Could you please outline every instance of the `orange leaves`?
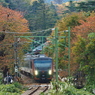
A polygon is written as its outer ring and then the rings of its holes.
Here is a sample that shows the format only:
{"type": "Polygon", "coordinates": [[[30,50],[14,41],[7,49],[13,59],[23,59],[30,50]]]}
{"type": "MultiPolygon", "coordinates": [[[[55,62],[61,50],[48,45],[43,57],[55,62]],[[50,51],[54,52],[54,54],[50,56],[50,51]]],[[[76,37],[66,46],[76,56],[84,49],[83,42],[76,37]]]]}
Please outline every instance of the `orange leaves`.
{"type": "MultiPolygon", "coordinates": [[[[24,18],[22,14],[24,13],[16,11],[15,11],[8,8],[5,8],[0,5],[0,33],[1,31],[16,32],[28,32],[29,30],[28,25],[28,21],[24,18]]],[[[6,65],[13,66],[14,64],[14,45],[13,47],[14,41],[14,35],[12,34],[5,34],[5,36],[4,41],[3,39],[0,43],[0,52],[4,54],[2,55],[1,53],[0,58],[0,67],[4,65],[6,65]]]]}
{"type": "Polygon", "coordinates": [[[5,7],[0,6],[0,30],[3,31],[17,32],[27,32],[29,30],[28,25],[28,23],[26,19],[24,19],[22,13],[20,12],[15,11],[8,8],[3,8],[5,7]]]}
{"type": "Polygon", "coordinates": [[[87,37],[89,33],[94,32],[95,32],[95,16],[91,16],[87,18],[86,18],[85,22],[84,20],[80,20],[81,25],[77,26],[73,29],[73,32],[77,33],[75,34],[77,35],[81,35],[83,37],[87,37]]]}

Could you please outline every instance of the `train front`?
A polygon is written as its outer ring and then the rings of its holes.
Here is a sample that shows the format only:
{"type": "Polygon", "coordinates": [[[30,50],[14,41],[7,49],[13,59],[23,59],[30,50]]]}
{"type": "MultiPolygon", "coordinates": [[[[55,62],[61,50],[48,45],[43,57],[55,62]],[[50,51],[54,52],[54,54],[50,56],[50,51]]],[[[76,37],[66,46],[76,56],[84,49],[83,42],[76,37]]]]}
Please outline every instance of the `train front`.
{"type": "Polygon", "coordinates": [[[53,75],[53,63],[51,58],[47,58],[46,57],[42,58],[39,58],[34,60],[34,79],[37,81],[43,82],[47,82],[51,80],[53,75]]]}

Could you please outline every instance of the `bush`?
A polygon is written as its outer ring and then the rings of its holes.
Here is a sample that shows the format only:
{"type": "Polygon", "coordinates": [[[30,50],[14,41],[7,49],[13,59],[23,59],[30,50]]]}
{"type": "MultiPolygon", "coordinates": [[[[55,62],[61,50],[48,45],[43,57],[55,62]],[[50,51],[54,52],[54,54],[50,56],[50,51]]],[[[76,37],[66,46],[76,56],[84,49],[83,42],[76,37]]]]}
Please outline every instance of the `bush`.
{"type": "Polygon", "coordinates": [[[18,93],[14,93],[6,92],[1,92],[0,90],[0,95],[22,95],[18,93]]]}
{"type": "Polygon", "coordinates": [[[16,82],[15,81],[14,86],[20,89],[22,89],[22,85],[18,82],[16,82]]]}
{"type": "Polygon", "coordinates": [[[0,84],[2,84],[3,78],[2,79],[3,76],[1,72],[0,75],[0,84]]]}
{"type": "Polygon", "coordinates": [[[8,84],[4,85],[5,84],[0,85],[0,95],[21,95],[21,93],[23,90],[23,88],[21,84],[17,82],[16,82],[12,84],[8,84]]]}
{"type": "Polygon", "coordinates": [[[16,88],[14,84],[10,84],[4,85],[4,84],[0,86],[0,91],[5,92],[9,92],[16,93],[14,92],[18,93],[21,91],[17,88],[16,88]]]}
{"type": "Polygon", "coordinates": [[[51,90],[46,94],[43,95],[95,95],[93,94],[92,93],[88,91],[83,88],[84,89],[76,89],[71,83],[61,82],[57,81],[59,82],[53,82],[55,81],[51,82],[51,90]]]}
{"type": "MultiPolygon", "coordinates": [[[[86,85],[86,91],[88,91],[92,93],[93,91],[94,88],[95,90],[95,84],[90,84],[92,85],[86,85]]],[[[94,93],[95,93],[95,92],[94,91],[94,93]]]]}

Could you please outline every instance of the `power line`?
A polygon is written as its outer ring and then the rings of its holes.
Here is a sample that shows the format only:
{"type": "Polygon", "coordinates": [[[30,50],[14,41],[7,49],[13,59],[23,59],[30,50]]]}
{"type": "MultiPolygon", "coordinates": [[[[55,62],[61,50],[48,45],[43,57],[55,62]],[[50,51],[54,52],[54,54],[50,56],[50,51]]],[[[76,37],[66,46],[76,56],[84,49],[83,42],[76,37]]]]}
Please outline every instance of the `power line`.
{"type": "Polygon", "coordinates": [[[54,28],[50,28],[48,29],[39,31],[33,32],[12,32],[4,31],[0,31],[1,33],[14,34],[29,34],[42,32],[48,31],[53,29],[54,28]]]}

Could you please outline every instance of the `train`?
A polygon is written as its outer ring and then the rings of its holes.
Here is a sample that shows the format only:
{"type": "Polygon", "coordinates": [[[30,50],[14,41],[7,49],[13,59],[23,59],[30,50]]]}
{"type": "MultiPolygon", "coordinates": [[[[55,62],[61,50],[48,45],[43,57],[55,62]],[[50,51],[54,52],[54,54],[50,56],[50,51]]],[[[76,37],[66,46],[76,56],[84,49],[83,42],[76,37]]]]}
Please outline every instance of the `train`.
{"type": "Polygon", "coordinates": [[[22,65],[20,67],[20,72],[28,75],[33,77],[34,80],[40,82],[50,82],[51,81],[53,77],[54,69],[53,59],[44,55],[45,54],[41,54],[37,55],[29,55],[24,57],[22,63],[22,65]]]}

